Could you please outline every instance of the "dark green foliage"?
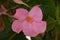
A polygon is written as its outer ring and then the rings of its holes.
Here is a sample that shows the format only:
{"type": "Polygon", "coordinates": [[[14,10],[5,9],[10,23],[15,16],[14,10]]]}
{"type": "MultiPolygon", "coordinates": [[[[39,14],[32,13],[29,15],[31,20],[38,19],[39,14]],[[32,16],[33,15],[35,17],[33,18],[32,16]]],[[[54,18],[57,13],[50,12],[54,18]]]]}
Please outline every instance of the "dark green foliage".
{"type": "MultiPolygon", "coordinates": [[[[58,32],[57,39],[58,40],[60,40],[60,0],[25,0],[27,1],[23,0],[21,0],[30,6],[31,7],[35,6],[36,5],[40,5],[41,10],[42,8],[43,16],[43,20],[47,22],[47,26],[46,33],[45,32],[44,36],[39,35],[36,37],[32,38],[32,40],[55,40],[56,34],[55,30],[56,31],[58,32]],[[57,7],[58,7],[58,8],[57,9],[57,7]]],[[[3,15],[5,26],[6,24],[6,27],[4,31],[0,33],[0,40],[8,40],[14,33],[11,28],[11,23],[13,22],[10,22],[14,20],[11,20],[11,17],[9,21],[9,17],[5,15],[3,15]]],[[[27,8],[26,6],[17,4],[12,1],[14,0],[9,0],[8,4],[9,3],[10,4],[6,5],[6,7],[9,11],[8,12],[10,11],[12,14],[12,16],[15,12],[16,8],[26,8],[24,9],[30,10],[32,8],[27,8]],[[16,5],[17,7],[13,9],[11,8],[15,7],[16,5]]],[[[24,37],[26,36],[21,32],[20,34],[16,34],[12,39],[13,40],[28,40],[24,37]]],[[[0,6],[6,2],[8,0],[0,0],[0,6]]]]}

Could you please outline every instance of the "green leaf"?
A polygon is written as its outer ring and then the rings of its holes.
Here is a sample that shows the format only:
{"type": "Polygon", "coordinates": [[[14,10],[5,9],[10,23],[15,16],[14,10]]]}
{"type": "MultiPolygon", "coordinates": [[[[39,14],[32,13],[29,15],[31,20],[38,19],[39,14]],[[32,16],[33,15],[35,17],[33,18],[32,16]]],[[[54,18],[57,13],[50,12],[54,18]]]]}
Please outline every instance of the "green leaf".
{"type": "Polygon", "coordinates": [[[15,34],[15,38],[14,36],[12,40],[27,40],[24,34],[22,32],[16,35],[15,34]]]}
{"type": "Polygon", "coordinates": [[[41,0],[41,7],[43,12],[43,16],[45,17],[42,17],[46,20],[48,16],[49,16],[53,18],[57,17],[56,16],[55,11],[56,11],[55,4],[54,0],[41,0]],[[54,16],[53,17],[53,15],[54,15],[54,16]]]}
{"type": "Polygon", "coordinates": [[[11,29],[11,25],[9,21],[7,16],[3,16],[4,18],[4,22],[6,26],[6,29],[2,32],[0,34],[1,38],[0,36],[0,40],[7,40],[9,36],[13,33],[11,29]]]}
{"type": "Polygon", "coordinates": [[[48,32],[46,32],[45,37],[44,35],[43,40],[55,40],[55,30],[53,29],[48,32]]]}
{"type": "Polygon", "coordinates": [[[54,28],[55,26],[56,21],[52,18],[48,18],[47,23],[47,30],[46,31],[48,32],[54,28]]]}
{"type": "Polygon", "coordinates": [[[40,35],[39,35],[35,37],[32,37],[32,40],[42,40],[42,36],[40,35]]]}

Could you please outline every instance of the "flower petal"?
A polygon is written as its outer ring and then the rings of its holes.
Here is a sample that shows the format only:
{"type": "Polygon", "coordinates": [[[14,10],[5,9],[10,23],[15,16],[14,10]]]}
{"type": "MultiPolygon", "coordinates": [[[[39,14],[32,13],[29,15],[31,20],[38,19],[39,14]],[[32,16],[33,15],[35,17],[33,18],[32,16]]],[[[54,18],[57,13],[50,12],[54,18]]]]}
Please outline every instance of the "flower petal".
{"type": "Polygon", "coordinates": [[[32,24],[26,21],[24,21],[23,24],[23,31],[26,36],[34,37],[38,35],[38,32],[37,34],[32,26],[32,24]]]}
{"type": "Polygon", "coordinates": [[[18,20],[15,20],[12,25],[12,30],[17,33],[20,33],[22,29],[22,25],[21,24],[22,22],[18,20]]]}
{"type": "Polygon", "coordinates": [[[33,26],[32,26],[35,30],[37,33],[44,33],[46,30],[46,22],[44,21],[40,21],[42,22],[37,23],[39,22],[33,22],[33,26]]]}
{"type": "Polygon", "coordinates": [[[43,14],[42,16],[42,11],[39,7],[38,5],[37,5],[33,7],[29,13],[29,16],[33,18],[35,21],[40,22],[42,20],[43,14]]]}
{"type": "Polygon", "coordinates": [[[16,13],[15,13],[14,17],[20,20],[24,20],[28,15],[28,11],[26,9],[20,8],[18,9],[16,9],[16,13]]]}
{"type": "Polygon", "coordinates": [[[7,11],[3,5],[1,5],[0,11],[0,15],[3,14],[7,13],[5,12],[7,11]]]}
{"type": "Polygon", "coordinates": [[[13,0],[14,2],[18,4],[22,4],[22,1],[20,0],[13,0]]]}

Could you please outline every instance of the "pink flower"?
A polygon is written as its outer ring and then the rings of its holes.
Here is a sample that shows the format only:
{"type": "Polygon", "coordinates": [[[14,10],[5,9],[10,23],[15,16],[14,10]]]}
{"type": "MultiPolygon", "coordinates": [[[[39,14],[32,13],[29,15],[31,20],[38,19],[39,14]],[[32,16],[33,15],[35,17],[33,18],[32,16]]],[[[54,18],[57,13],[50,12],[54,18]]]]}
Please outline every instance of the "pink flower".
{"type": "Polygon", "coordinates": [[[44,21],[42,21],[42,17],[43,17],[41,9],[40,10],[39,6],[34,6],[30,11],[29,13],[26,9],[21,8],[17,9],[15,15],[13,16],[19,20],[15,20],[12,25],[12,30],[17,33],[21,33],[19,32],[23,31],[24,35],[32,37],[34,37],[41,33],[44,33],[46,29],[46,22],[44,21]]]}
{"type": "Polygon", "coordinates": [[[7,10],[5,8],[2,4],[0,10],[0,15],[5,14],[7,10]]]}

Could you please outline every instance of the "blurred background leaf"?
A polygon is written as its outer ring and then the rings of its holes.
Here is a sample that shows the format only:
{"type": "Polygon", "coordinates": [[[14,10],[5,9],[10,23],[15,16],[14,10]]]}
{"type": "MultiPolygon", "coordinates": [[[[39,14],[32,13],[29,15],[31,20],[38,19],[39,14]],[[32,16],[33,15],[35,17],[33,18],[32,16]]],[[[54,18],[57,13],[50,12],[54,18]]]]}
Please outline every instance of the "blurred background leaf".
{"type": "Polygon", "coordinates": [[[11,29],[11,25],[9,21],[7,16],[3,16],[6,27],[6,29],[2,32],[0,34],[0,40],[6,40],[4,39],[8,40],[6,39],[13,33],[11,29]]]}

